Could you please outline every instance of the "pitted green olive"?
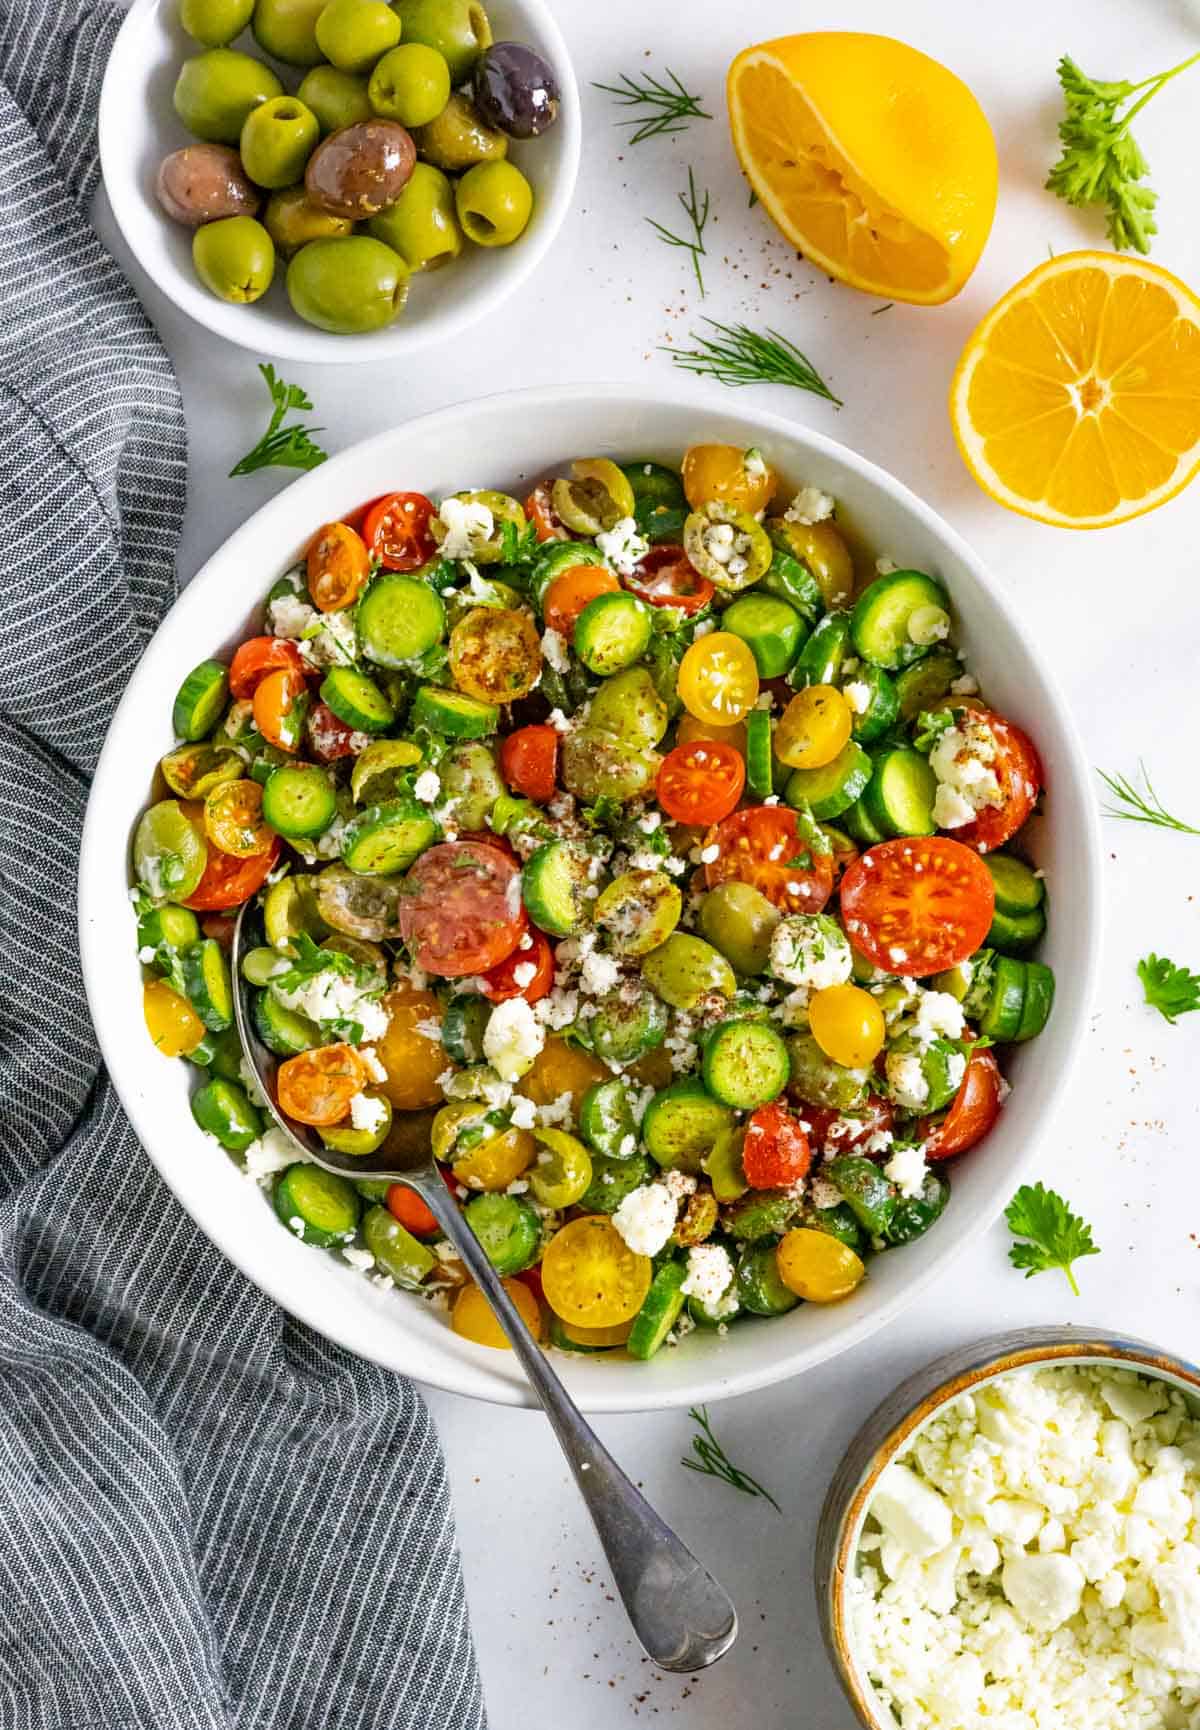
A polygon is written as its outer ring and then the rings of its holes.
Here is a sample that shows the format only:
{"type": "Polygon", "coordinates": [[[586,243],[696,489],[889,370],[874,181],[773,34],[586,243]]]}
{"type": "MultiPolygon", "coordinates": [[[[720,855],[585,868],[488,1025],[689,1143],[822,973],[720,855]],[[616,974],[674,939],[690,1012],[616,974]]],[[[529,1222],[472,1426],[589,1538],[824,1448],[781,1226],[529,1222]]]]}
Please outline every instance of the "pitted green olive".
{"type": "Polygon", "coordinates": [[[253,12],[254,0],[180,0],[180,23],[189,36],[207,47],[222,47],[233,41],[249,23],[253,12]]]}
{"type": "Polygon", "coordinates": [[[316,115],[323,136],[371,118],[373,112],[368,95],[368,84],[365,78],[330,65],[320,65],[309,70],[301,82],[296,96],[316,115]]]}
{"type": "Polygon", "coordinates": [[[412,271],[436,269],[458,257],[462,251],[463,239],[456,215],[453,188],[447,176],[433,166],[417,161],[408,183],[395,203],[368,221],[368,232],[398,252],[412,271]]]}
{"type": "Polygon", "coordinates": [[[457,212],[464,231],[474,243],[486,247],[506,246],[518,239],[528,225],[533,207],[533,190],[521,171],[508,161],[494,161],[478,164],[469,170],[458,183],[455,195],[457,212]]]}
{"type": "Polygon", "coordinates": [[[252,217],[238,216],[210,222],[195,231],[192,247],[194,268],[206,288],[221,299],[235,303],[250,303],[259,299],[269,287],[274,273],[274,246],[266,229],[252,217]]]}
{"type": "Polygon", "coordinates": [[[645,667],[631,667],[603,680],[593,696],[588,715],[588,727],[610,733],[621,743],[629,748],[654,747],[661,741],[668,725],[667,707],[656,690],[652,676],[645,667]]]}
{"type": "Polygon", "coordinates": [[[320,64],[324,57],[316,39],[315,25],[327,0],[256,0],[252,23],[253,33],[260,46],[275,59],[298,66],[311,67],[320,64]]]}
{"type": "Polygon", "coordinates": [[[288,259],[303,246],[314,240],[344,238],[353,232],[353,224],[347,219],[333,216],[316,208],[308,199],[303,186],[291,186],[272,194],[263,213],[263,221],[279,253],[288,259]]]}
{"type": "Polygon", "coordinates": [[[739,973],[749,976],[761,975],[768,961],[771,936],[781,917],[779,911],[758,889],[734,879],[717,885],[705,895],[699,911],[699,927],[702,935],[724,955],[739,973]]]}
{"type": "Polygon", "coordinates": [[[619,521],[633,516],[635,505],[633,492],[627,477],[609,458],[578,459],[572,463],[571,477],[555,479],[552,489],[552,505],[557,515],[567,527],[579,533],[591,536],[611,530],[619,521]]]}
{"type": "Polygon", "coordinates": [[[424,44],[438,51],[447,62],[453,84],[458,85],[469,75],[481,53],[492,43],[492,31],[486,12],[478,0],[395,0],[395,8],[401,19],[404,41],[424,44]]]}
{"type": "Polygon", "coordinates": [[[485,123],[468,95],[461,91],[455,91],[434,119],[414,130],[414,140],[420,157],[447,172],[458,173],[478,163],[504,158],[507,154],[509,142],[505,134],[485,123]]]}
{"type": "Polygon", "coordinates": [[[608,733],[586,726],[565,735],[562,748],[562,775],[564,787],[589,805],[605,795],[624,803],[637,797],[653,783],[662,760],[656,751],[630,749],[608,733]]]}
{"type": "Polygon", "coordinates": [[[760,580],[771,565],[773,554],[770,538],[756,518],[747,513],[735,510],[721,501],[713,499],[688,516],[684,526],[683,544],[689,560],[698,573],[726,592],[738,592],[760,580]]]}
{"type": "Polygon", "coordinates": [[[626,955],[643,955],[663,944],[676,929],[682,910],[681,889],[662,871],[636,870],[623,873],[604,889],[595,904],[594,919],[596,927],[606,934],[614,951],[626,955]]]}
{"type": "Polygon", "coordinates": [[[450,71],[444,57],[435,49],[419,42],[406,42],[384,54],[371,73],[369,84],[370,103],[375,113],[411,128],[430,123],[439,115],[449,99],[451,91],[450,71]]]}
{"type": "Polygon", "coordinates": [[[309,156],[319,141],[319,127],[315,115],[294,96],[281,96],[262,103],[248,115],[241,132],[240,154],[247,173],[253,181],[270,191],[290,186],[300,180],[309,156]]]}
{"type": "Polygon", "coordinates": [[[262,103],[283,94],[282,85],[272,70],[251,56],[226,48],[214,48],[183,61],[174,88],[173,101],[176,113],[189,131],[206,141],[237,145],[247,115],[262,103]]]}
{"type": "Polygon", "coordinates": [[[317,43],[327,60],[339,69],[350,72],[367,72],[379,57],[400,42],[402,26],[393,9],[383,0],[329,0],[316,19],[315,32],[317,43]]]}
{"type": "Polygon", "coordinates": [[[689,934],[675,931],[661,946],[644,957],[642,967],[644,980],[664,1001],[679,1009],[691,1010],[713,991],[731,999],[736,991],[736,979],[730,964],[711,944],[689,934]]]}
{"type": "MultiPolygon", "coordinates": [[[[505,523],[511,523],[518,533],[526,527],[525,510],[515,498],[497,491],[484,489],[457,493],[451,496],[463,502],[480,505],[490,511],[493,521],[493,532],[488,539],[473,547],[471,556],[475,563],[489,564],[500,562],[502,555],[502,530],[505,523]]],[[[445,524],[438,515],[430,520],[429,529],[440,546],[448,531],[445,524]]]]}
{"type": "Polygon", "coordinates": [[[291,260],[287,274],[287,292],[294,311],[307,322],[334,334],[355,334],[383,328],[397,316],[407,296],[409,273],[403,260],[389,248],[367,235],[352,235],[347,239],[316,240],[302,247],[291,260]]]}

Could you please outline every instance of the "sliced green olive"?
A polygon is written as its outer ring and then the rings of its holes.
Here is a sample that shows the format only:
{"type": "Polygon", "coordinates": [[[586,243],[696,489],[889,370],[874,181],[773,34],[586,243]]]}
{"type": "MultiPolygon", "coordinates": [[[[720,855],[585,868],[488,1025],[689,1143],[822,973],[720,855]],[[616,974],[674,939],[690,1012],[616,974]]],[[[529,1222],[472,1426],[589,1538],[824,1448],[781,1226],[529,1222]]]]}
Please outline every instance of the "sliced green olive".
{"type": "Polygon", "coordinates": [[[682,892],[664,872],[637,870],[621,874],[602,892],[595,906],[595,924],[607,934],[614,950],[625,955],[641,955],[660,947],[676,928],[682,911],[682,892]]]}
{"type": "Polygon", "coordinates": [[[572,464],[571,478],[556,478],[552,488],[552,506],[562,522],[576,532],[591,536],[611,530],[620,520],[634,516],[635,500],[632,488],[625,474],[609,458],[577,459],[572,464]]]}
{"type": "Polygon", "coordinates": [[[243,761],[237,752],[229,748],[219,748],[203,742],[178,746],[162,758],[160,768],[165,781],[172,792],[189,799],[202,799],[224,782],[237,779],[243,774],[243,761]]]}
{"type": "MultiPolygon", "coordinates": [[[[511,523],[518,533],[526,527],[526,517],[522,505],[514,498],[496,490],[462,491],[451,496],[458,500],[483,506],[492,513],[495,530],[491,537],[474,548],[471,555],[474,562],[484,564],[501,562],[503,554],[502,532],[504,523],[511,523]]],[[[430,530],[439,544],[444,540],[447,530],[440,517],[436,516],[430,520],[430,530]]]]}

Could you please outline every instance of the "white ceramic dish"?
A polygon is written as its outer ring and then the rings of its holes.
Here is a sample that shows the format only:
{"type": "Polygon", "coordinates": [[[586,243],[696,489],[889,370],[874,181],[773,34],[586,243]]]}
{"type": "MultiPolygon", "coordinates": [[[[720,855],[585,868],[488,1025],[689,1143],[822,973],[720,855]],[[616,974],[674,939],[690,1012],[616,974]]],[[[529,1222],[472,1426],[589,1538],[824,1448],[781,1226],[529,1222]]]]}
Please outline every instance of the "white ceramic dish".
{"type": "MultiPolygon", "coordinates": [[[[162,157],[193,140],[173,113],[172,92],[181,62],[188,54],[201,51],[179,25],[177,0],[135,0],[113,47],[102,90],[99,113],[99,146],[104,183],[116,220],[131,251],[156,286],[203,327],[259,355],[304,362],[371,363],[398,359],[490,315],[527,280],[549,248],[570,207],[579,165],[581,133],[580,96],[563,38],[547,0],[497,0],[487,8],[496,38],[522,40],[537,48],[553,66],[562,84],[562,106],[557,124],[541,138],[513,145],[510,156],[534,186],[535,209],[527,232],[510,248],[484,249],[467,244],[460,259],[438,271],[415,275],[406,308],[390,328],[350,338],[329,334],[303,322],[290,308],[283,283],[286,266],[278,259],[272,288],[253,306],[227,304],[208,292],[196,276],[191,263],[191,231],[168,219],[155,198],[154,181],[162,157]]],[[[288,90],[297,88],[303,70],[268,60],[249,32],[233,45],[272,64],[288,90]]]]}
{"type": "Polygon", "coordinates": [[[128,900],[130,838],[160,756],[173,744],[170,707],[183,674],[203,655],[230,650],[248,633],[268,585],[295,560],[318,525],[389,489],[414,487],[437,497],[469,481],[511,488],[572,456],[599,454],[675,462],[690,443],[713,439],[760,446],[791,484],[812,483],[832,493],[868,572],[875,554],[935,572],[948,583],[965,648],[994,706],[1031,732],[1043,757],[1050,794],[1034,847],[1049,880],[1053,911],[1044,952],[1058,978],[1058,999],[1049,1026],[1034,1046],[1008,1058],[1014,1092],[987,1143],[955,1164],[950,1208],[926,1238],[878,1259],[861,1291],[840,1307],[803,1306],[778,1321],[734,1327],[724,1339],[698,1332],[646,1365],[619,1358],[558,1357],[558,1367],[583,1407],[593,1411],[634,1410],[720,1399],[786,1378],[844,1350],[891,1320],[995,1219],[1047,1136],[1086,1023],[1099,937],[1099,844],[1089,774],[1060,694],[1028,631],[970,549],[934,512],[897,481],[842,446],[776,416],[740,409],[702,393],[638,395],[623,387],[565,387],[500,396],[436,413],[374,437],[296,481],[241,528],[191,582],[132,674],[96,772],[83,835],[79,906],[84,981],[105,1059],[141,1141],[185,1207],[218,1245],[261,1287],[303,1320],[360,1354],[452,1391],[511,1404],[530,1403],[513,1357],[457,1338],[439,1313],[416,1299],[380,1291],[341,1263],[304,1246],[279,1227],[263,1198],[189,1116],[187,1065],[160,1060],[149,1046],[141,1014],[141,979],[128,900]]]}

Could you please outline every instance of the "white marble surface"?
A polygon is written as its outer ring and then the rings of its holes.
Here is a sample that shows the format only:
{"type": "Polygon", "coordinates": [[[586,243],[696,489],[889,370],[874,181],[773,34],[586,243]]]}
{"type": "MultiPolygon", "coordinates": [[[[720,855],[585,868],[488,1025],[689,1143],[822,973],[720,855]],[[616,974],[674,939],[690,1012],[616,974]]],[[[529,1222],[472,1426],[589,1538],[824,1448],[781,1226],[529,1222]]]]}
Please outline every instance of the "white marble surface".
{"type": "MultiPolygon", "coordinates": [[[[1100,221],[1074,213],[1040,189],[1054,146],[1056,55],[1069,50],[1097,75],[1143,77],[1200,48],[1200,8],[1178,0],[1009,0],[1001,8],[910,0],[901,21],[889,0],[759,0],[739,7],[696,0],[685,11],[659,0],[558,0],[582,82],[670,64],[719,116],[684,135],[624,149],[607,98],[588,89],[584,167],[575,213],[535,288],[496,325],[392,370],[314,369],[305,377],[332,450],[420,410],[523,384],[572,379],[674,379],[656,345],[684,332],[700,311],[684,257],[658,244],[642,218],[670,219],[690,161],[714,199],[704,314],[777,325],[812,355],[846,407],[766,387],[756,399],[854,445],[928,497],[982,552],[1058,665],[1094,764],[1130,772],[1143,755],[1167,804],[1200,822],[1195,746],[1200,487],[1151,517],[1095,536],[1058,533],[1005,513],[978,492],[957,459],[943,405],[960,344],[987,306],[1051,250],[1103,243],[1100,221]],[[822,26],[897,31],[966,77],[997,130],[1002,163],[1000,207],[987,253],[962,297],[941,310],[890,309],[815,277],[749,208],[722,117],[723,68],[747,39],[822,26]]],[[[731,1455],[770,1484],[784,1513],[679,1468],[692,1428],[681,1413],[604,1419],[600,1432],[665,1514],[723,1577],[739,1603],[744,1631],[732,1655],[698,1681],[658,1676],[635,1649],[558,1454],[540,1418],[430,1395],[448,1458],[483,1676],[495,1730],[608,1730],[642,1720],[685,1721],[701,1730],[752,1722],[757,1730],[845,1730],[851,1720],[819,1643],[811,1583],[810,1544],[825,1485],[847,1439],[874,1402],[908,1370],[947,1347],[1003,1325],[1070,1320],[1127,1329],[1186,1352],[1193,1346],[1200,1284],[1199,1015],[1172,1028],[1140,1004],[1134,961],[1151,948],[1200,969],[1200,919],[1195,898],[1200,839],[1107,823],[1108,931],[1091,1038],[1062,1115],[1043,1145],[1040,1172],[1092,1220],[1103,1254],[1081,1266],[1081,1299],[1055,1274],[1024,1282],[1007,1263],[1000,1226],[892,1329],[804,1379],[714,1409],[714,1421],[731,1455]]],[[[133,270],[133,278],[178,364],[191,428],[191,496],[180,566],[184,577],[289,476],[276,472],[231,483],[225,472],[261,431],[264,395],[250,359],[187,325],[133,270]]],[[[1194,173],[1200,67],[1147,110],[1138,127],[1162,202],[1154,259],[1200,287],[1194,173]]]]}

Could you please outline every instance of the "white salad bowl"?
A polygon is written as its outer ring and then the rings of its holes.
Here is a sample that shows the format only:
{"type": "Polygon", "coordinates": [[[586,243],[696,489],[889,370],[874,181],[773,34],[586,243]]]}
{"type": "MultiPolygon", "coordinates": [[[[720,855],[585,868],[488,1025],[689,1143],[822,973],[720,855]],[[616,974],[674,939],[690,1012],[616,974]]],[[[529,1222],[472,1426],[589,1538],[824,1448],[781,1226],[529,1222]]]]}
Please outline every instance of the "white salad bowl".
{"type": "Polygon", "coordinates": [[[864,573],[878,554],[937,574],[949,587],[962,644],[993,705],[1033,735],[1044,762],[1048,791],[1045,814],[1032,827],[1032,848],[1051,885],[1052,913],[1043,952],[1059,981],[1055,1011],[1035,1047],[1013,1049],[1005,1060],[1014,1091],[986,1142],[951,1165],[952,1197],[943,1217],[917,1242],[877,1258],[859,1292],[839,1306],[805,1305],[774,1321],[738,1324],[724,1336],[698,1331],[648,1364],[613,1356],[558,1355],[557,1366],[583,1408],[598,1412],[682,1406],[730,1396],[787,1378],[839,1353],[889,1322],[993,1221],[1047,1139],[1086,1025],[1099,936],[1099,840],[1087,768],[1061,694],[1021,618],[959,535],[903,485],[847,448],[778,416],[735,408],[697,391],[640,393],[620,386],[565,386],[495,397],[432,414],[364,441],[293,483],[233,535],[188,586],[142,656],[112,723],[94,780],[82,841],[79,904],[83,977],[105,1060],[140,1139],[174,1193],[217,1245],[258,1285],[303,1321],[358,1353],[444,1389],[509,1404],[532,1404],[515,1358],[454,1336],[443,1313],[409,1294],[381,1290],[341,1261],[297,1242],[226,1153],[194,1125],[188,1106],[190,1066],[161,1059],[149,1043],[141,1011],[142,979],[129,900],[131,837],[160,757],[172,746],[171,705],[183,676],[203,656],[227,653],[258,626],[264,591],[299,555],[319,525],[390,489],[420,489],[436,499],[468,482],[513,490],[572,456],[598,454],[676,463],[689,443],[712,440],[759,446],[791,487],[809,483],[831,493],[864,573]]]}
{"type": "MultiPolygon", "coordinates": [[[[438,270],[414,275],[407,304],[392,325],[375,332],[351,336],[328,334],[302,321],[289,304],[284,286],[286,264],[277,258],[274,284],[260,301],[250,306],[225,303],[207,291],[194,272],[191,254],[192,231],[168,218],[155,197],[155,178],[163,156],[194,141],[173,112],[172,93],[182,59],[203,49],[186,35],[178,20],[178,0],[135,0],[114,44],[103,84],[99,113],[99,143],[103,181],[119,229],[144,272],[169,299],[207,329],[259,355],[304,362],[377,363],[402,358],[428,343],[443,340],[492,313],[529,278],[550,247],[570,208],[579,166],[581,142],[580,96],[564,40],[548,0],[495,0],[487,9],[496,40],[520,40],[537,49],[555,69],[563,93],[559,119],[543,137],[513,144],[509,155],[534,186],[534,212],[526,232],[510,247],[489,249],[467,244],[459,259],[438,270]]],[[[248,31],[232,45],[272,65],[289,91],[297,88],[304,70],[270,60],[248,31]]]]}

